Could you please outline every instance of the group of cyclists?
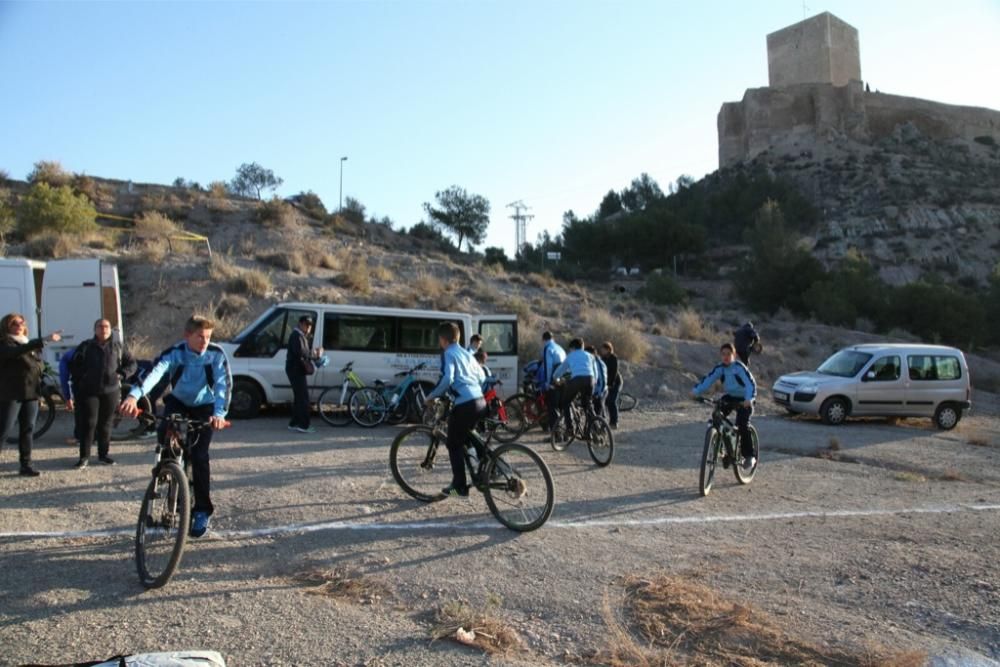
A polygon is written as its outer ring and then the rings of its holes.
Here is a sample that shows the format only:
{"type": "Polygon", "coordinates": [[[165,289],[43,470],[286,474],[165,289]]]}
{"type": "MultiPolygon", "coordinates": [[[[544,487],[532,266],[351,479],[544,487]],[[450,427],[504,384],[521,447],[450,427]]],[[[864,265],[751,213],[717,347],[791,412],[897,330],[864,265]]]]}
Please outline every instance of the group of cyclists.
{"type": "MultiPolygon", "coordinates": [[[[193,315],[184,325],[183,340],[161,353],[145,376],[116,407],[118,413],[137,419],[143,412],[138,401],[160,390],[167,378],[172,388],[164,400],[164,413],[204,422],[210,426],[187,453],[192,463],[194,495],[191,535],[199,538],[208,530],[214,509],[210,489],[210,449],[212,430],[224,429],[232,390],[232,375],[225,351],[211,341],[215,324],[208,318],[193,315]]],[[[589,347],[579,336],[569,342],[568,351],[556,342],[551,331],[543,332],[541,358],[526,368],[547,400],[550,427],[564,419],[567,434],[574,432],[572,402],[582,397],[599,414],[606,414],[612,429],[618,426],[617,398],[624,382],[612,341],[589,347]]],[[[441,492],[448,497],[468,497],[469,485],[463,462],[467,436],[488,411],[484,395],[491,381],[486,354],[477,335],[464,347],[458,325],[446,321],[437,330],[441,352],[441,377],[427,398],[430,406],[447,394],[453,404],[448,418],[447,447],[452,467],[452,482],[441,492]]],[[[3,440],[18,420],[22,475],[37,475],[30,463],[31,433],[31,401],[38,399],[28,390],[41,373],[40,351],[46,342],[58,340],[58,333],[44,339],[28,340],[24,317],[11,313],[0,323],[5,333],[0,343],[0,363],[6,394],[0,395],[3,440]]],[[[110,341],[110,326],[105,319],[95,323],[95,338],[77,347],[77,388],[97,387],[86,395],[98,417],[76,426],[82,449],[78,467],[85,467],[98,422],[111,411],[110,397],[135,364],[125,350],[110,341]]],[[[749,322],[720,348],[720,361],[691,391],[696,398],[720,381],[726,394],[722,406],[727,414],[736,410],[744,466],[755,465],[748,432],[757,385],[749,369],[749,356],[760,338],[749,322]]],[[[100,461],[112,463],[107,451],[108,433],[102,428],[97,434],[100,461]]]]}

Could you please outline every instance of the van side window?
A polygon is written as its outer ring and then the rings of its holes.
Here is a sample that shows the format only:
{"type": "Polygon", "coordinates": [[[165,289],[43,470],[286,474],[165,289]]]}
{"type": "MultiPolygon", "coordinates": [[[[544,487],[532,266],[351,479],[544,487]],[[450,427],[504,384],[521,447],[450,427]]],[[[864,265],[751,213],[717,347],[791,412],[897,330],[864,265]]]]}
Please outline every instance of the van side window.
{"type": "Polygon", "coordinates": [[[951,381],[960,379],[962,375],[961,365],[958,358],[953,356],[919,355],[911,355],[908,360],[909,376],[911,380],[924,381],[951,381]]]}
{"type": "Polygon", "coordinates": [[[888,356],[876,360],[869,369],[869,373],[874,373],[874,377],[870,380],[877,382],[895,381],[899,379],[901,375],[901,361],[899,356],[888,356]]]}
{"type": "Polygon", "coordinates": [[[481,322],[480,327],[480,334],[483,339],[483,348],[490,355],[509,355],[517,353],[516,322],[481,322]]]}
{"type": "Polygon", "coordinates": [[[440,353],[440,348],[438,340],[437,330],[441,322],[435,319],[424,319],[401,317],[399,321],[400,329],[400,352],[417,353],[440,353]]]}
{"type": "Polygon", "coordinates": [[[297,325],[298,321],[302,316],[307,315],[315,319],[316,315],[315,311],[276,309],[270,318],[260,324],[254,332],[246,336],[238,351],[238,357],[272,357],[286,347],[292,331],[297,325]]]}
{"type": "Polygon", "coordinates": [[[396,345],[395,334],[395,318],[384,316],[354,315],[343,315],[335,313],[326,313],[324,321],[324,348],[335,350],[346,350],[380,352],[393,351],[396,345]]]}

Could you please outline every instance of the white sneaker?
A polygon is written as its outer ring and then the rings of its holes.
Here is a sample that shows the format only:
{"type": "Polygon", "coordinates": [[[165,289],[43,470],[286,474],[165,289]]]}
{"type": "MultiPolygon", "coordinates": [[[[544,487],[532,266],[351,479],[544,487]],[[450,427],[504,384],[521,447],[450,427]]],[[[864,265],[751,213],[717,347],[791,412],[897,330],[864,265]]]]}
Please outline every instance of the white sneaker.
{"type": "Polygon", "coordinates": [[[748,469],[749,470],[753,469],[756,465],[757,461],[756,457],[750,456],[752,457],[744,458],[742,464],[744,469],[748,469]]]}

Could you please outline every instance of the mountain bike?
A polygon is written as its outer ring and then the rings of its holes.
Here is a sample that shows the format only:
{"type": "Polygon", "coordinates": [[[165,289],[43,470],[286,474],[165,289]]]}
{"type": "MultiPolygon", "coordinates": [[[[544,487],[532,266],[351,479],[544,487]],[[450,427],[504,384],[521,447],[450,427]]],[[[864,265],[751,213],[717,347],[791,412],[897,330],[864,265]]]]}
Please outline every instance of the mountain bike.
{"type": "Polygon", "coordinates": [[[592,400],[586,396],[578,396],[567,409],[572,410],[572,420],[574,427],[572,431],[567,429],[562,414],[550,430],[550,445],[554,451],[564,452],[576,439],[587,443],[589,453],[596,466],[605,467],[611,463],[614,455],[614,436],[611,428],[605,419],[596,413],[592,400]]]}
{"type": "Polygon", "coordinates": [[[426,403],[426,396],[422,384],[416,380],[415,374],[427,367],[425,361],[407,371],[398,372],[394,377],[403,379],[400,384],[393,386],[376,379],[375,386],[358,389],[350,398],[350,414],[359,425],[370,428],[385,422],[392,424],[399,424],[411,417],[423,414],[426,403]]]}
{"type": "MultiPolygon", "coordinates": [[[[512,411],[499,396],[498,389],[503,384],[498,380],[483,393],[487,406],[487,414],[477,425],[476,430],[487,443],[494,439],[502,443],[515,442],[523,432],[511,426],[512,419],[517,420],[512,411]]],[[[450,396],[446,395],[436,402],[432,409],[425,409],[422,420],[424,424],[438,429],[444,434],[447,429],[447,424],[453,404],[450,396]]]]}
{"type": "MultiPolygon", "coordinates": [[[[470,431],[467,441],[465,463],[474,487],[482,493],[493,516],[504,526],[518,532],[532,531],[542,526],[551,515],[554,505],[554,486],[551,474],[543,459],[531,449],[518,443],[507,443],[494,448],[475,431],[470,431]]],[[[397,435],[390,448],[390,469],[398,485],[411,497],[426,503],[439,501],[447,497],[440,492],[453,480],[445,434],[439,429],[421,424],[408,428],[397,435]]]]}
{"type": "MultiPolygon", "coordinates": [[[[34,426],[33,439],[37,439],[44,435],[51,427],[54,422],[56,415],[55,397],[61,396],[61,390],[58,375],[50,365],[46,363],[43,371],[38,401],[38,411],[34,426]]],[[[7,437],[7,443],[15,445],[19,438],[15,435],[7,437]]]]}
{"type": "Polygon", "coordinates": [[[345,426],[354,421],[350,409],[350,402],[356,392],[365,389],[365,384],[353,369],[354,362],[350,361],[339,372],[344,375],[344,383],[339,387],[328,387],[320,395],[317,402],[317,407],[319,414],[324,421],[332,426],[339,427],[345,426]]]}
{"type": "Polygon", "coordinates": [[[190,464],[186,454],[204,429],[211,428],[207,422],[195,421],[179,415],[171,415],[157,420],[166,422],[164,444],[156,445],[152,477],[141,503],[135,538],[135,554],[137,570],[141,584],[148,589],[163,587],[179,566],[190,528],[193,487],[190,464]]]}
{"type": "Polygon", "coordinates": [[[759,441],[757,431],[753,425],[749,426],[753,447],[754,465],[749,469],[742,466],[741,448],[738,429],[728,417],[727,413],[730,408],[726,405],[731,399],[722,397],[717,399],[698,398],[697,401],[713,406],[713,411],[707,426],[700,472],[700,491],[702,496],[706,496],[710,493],[716,468],[720,459],[724,468],[732,466],[737,481],[743,485],[751,484],[759,463],[759,441]]]}

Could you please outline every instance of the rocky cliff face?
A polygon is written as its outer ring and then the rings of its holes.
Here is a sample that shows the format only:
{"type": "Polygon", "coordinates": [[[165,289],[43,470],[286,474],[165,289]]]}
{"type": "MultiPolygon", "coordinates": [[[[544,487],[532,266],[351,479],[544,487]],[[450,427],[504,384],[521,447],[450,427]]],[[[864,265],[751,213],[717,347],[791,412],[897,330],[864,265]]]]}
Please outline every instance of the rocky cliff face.
{"type": "Polygon", "coordinates": [[[821,224],[809,240],[816,256],[831,265],[853,252],[865,256],[890,284],[909,283],[932,271],[971,286],[985,282],[1000,258],[1000,112],[863,92],[856,82],[849,86],[807,85],[783,89],[757,89],[749,91],[742,102],[724,105],[719,117],[720,159],[725,168],[740,165],[761,165],[797,184],[821,212],[821,224]]]}

